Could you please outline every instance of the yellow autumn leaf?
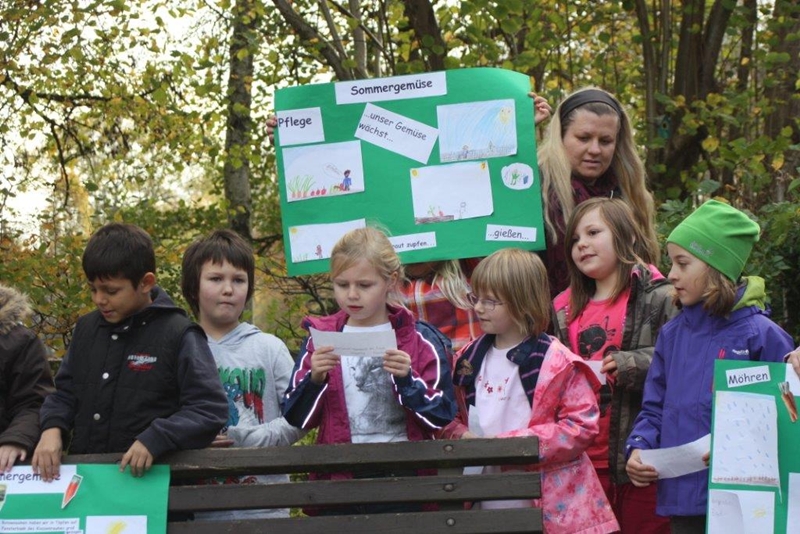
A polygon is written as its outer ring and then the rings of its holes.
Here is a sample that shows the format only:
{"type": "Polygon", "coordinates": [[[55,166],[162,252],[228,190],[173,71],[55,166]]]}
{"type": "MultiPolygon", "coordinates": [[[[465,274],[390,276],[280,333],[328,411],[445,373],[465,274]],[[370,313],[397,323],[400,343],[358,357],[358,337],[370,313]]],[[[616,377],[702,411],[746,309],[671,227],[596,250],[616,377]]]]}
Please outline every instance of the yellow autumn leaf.
{"type": "Polygon", "coordinates": [[[709,152],[713,152],[718,148],[720,143],[718,138],[713,136],[709,136],[702,141],[702,146],[705,151],[709,152]]]}
{"type": "Polygon", "coordinates": [[[781,169],[783,167],[784,163],[784,156],[782,153],[775,155],[772,161],[771,166],[773,170],[777,171],[781,169]]]}

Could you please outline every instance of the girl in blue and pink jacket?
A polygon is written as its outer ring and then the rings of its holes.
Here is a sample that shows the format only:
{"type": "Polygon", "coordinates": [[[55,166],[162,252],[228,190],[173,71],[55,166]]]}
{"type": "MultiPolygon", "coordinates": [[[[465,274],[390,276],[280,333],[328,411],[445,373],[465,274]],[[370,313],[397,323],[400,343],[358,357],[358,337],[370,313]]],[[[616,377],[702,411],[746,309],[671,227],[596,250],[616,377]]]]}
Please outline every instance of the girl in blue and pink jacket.
{"type": "MultiPolygon", "coordinates": [[[[409,310],[393,304],[402,274],[400,261],[387,237],[375,228],[362,228],[346,233],[333,248],[331,259],[331,277],[340,311],[328,317],[307,317],[303,323],[303,328],[334,332],[359,332],[394,331],[397,347],[370,358],[335,354],[333,347],[315,345],[312,336],[305,341],[290,378],[290,385],[284,397],[284,417],[292,424],[304,429],[318,428],[317,442],[322,444],[409,441],[428,439],[453,419],[455,412],[450,371],[450,343],[438,330],[422,322],[416,322],[409,310]]],[[[346,477],[350,474],[338,474],[334,478],[346,477]]]]}

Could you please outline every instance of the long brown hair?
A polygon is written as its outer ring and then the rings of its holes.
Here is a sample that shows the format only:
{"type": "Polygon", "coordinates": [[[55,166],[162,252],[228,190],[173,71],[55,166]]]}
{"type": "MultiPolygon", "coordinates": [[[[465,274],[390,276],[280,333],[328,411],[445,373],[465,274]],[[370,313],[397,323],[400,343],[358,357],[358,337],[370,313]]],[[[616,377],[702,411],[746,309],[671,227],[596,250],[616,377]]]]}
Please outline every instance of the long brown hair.
{"type": "Polygon", "coordinates": [[[642,257],[647,251],[644,245],[645,239],[630,207],[620,199],[592,198],[578,205],[572,213],[567,225],[565,243],[566,260],[571,290],[568,321],[573,321],[578,317],[596,291],[596,281],[580,271],[571,255],[575,242],[573,237],[582,218],[596,209],[600,216],[608,226],[611,233],[615,254],[617,258],[616,281],[611,297],[612,301],[617,300],[630,285],[631,272],[636,264],[647,269],[647,264],[642,257]]]}

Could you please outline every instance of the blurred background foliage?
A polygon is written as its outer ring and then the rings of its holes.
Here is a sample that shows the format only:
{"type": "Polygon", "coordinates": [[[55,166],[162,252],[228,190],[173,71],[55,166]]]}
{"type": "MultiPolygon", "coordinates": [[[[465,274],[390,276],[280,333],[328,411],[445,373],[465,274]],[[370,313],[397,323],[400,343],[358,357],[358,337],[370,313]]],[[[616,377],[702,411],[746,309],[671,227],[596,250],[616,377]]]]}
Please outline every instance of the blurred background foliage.
{"type": "Polygon", "coordinates": [[[532,88],[555,105],[570,91],[590,84],[616,93],[634,120],[639,145],[658,204],[658,231],[662,238],[702,200],[718,196],[751,213],[764,231],[746,272],[766,277],[775,319],[800,340],[800,176],[800,6],[793,0],[673,0],[655,3],[640,0],[576,1],[535,0],[153,0],[131,3],[120,0],[7,0],[0,5],[0,233],[0,281],[27,292],[36,306],[34,326],[59,359],[64,353],[76,318],[92,308],[79,260],[91,231],[110,220],[136,223],[152,234],[157,246],[159,281],[179,303],[180,258],[189,241],[217,227],[231,227],[252,241],[260,268],[256,297],[246,319],[285,340],[293,352],[299,348],[301,315],[327,313],[335,308],[326,276],[291,278],[285,274],[275,158],[264,127],[276,88],[292,85],[481,66],[511,69],[530,75],[532,88]]]}

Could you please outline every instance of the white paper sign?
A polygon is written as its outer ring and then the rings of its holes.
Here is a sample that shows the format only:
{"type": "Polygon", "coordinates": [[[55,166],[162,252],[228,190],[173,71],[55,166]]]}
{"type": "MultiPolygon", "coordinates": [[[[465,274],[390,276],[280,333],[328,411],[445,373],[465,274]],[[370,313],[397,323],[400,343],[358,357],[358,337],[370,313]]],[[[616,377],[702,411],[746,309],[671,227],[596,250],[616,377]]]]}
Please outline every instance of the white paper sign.
{"type": "Polygon", "coordinates": [[[788,483],[787,502],[788,513],[787,514],[787,534],[800,534],[800,473],[789,473],[788,483]]]}
{"type": "Polygon", "coordinates": [[[659,478],[672,478],[703,470],[707,468],[702,458],[710,449],[710,433],[695,441],[680,446],[649,450],[645,449],[640,449],[640,458],[642,463],[656,468],[659,478]]]}
{"type": "Polygon", "coordinates": [[[775,494],[770,491],[725,490],[711,489],[709,493],[708,534],[773,534],[774,530],[775,510],[775,494]]]}
{"type": "Polygon", "coordinates": [[[726,381],[729,388],[739,387],[771,381],[769,366],[758,366],[739,369],[733,369],[726,371],[726,381]]]}
{"type": "Polygon", "coordinates": [[[6,494],[53,494],[51,493],[63,494],[66,490],[72,478],[77,472],[77,465],[61,465],[59,478],[49,482],[44,482],[38,474],[33,473],[32,467],[28,466],[19,466],[13,467],[9,473],[0,474],[0,484],[6,485],[6,494]]]}
{"type": "Polygon", "coordinates": [[[426,232],[424,233],[410,234],[399,236],[389,237],[389,240],[397,253],[399,253],[436,247],[436,232],[426,232]]]}
{"type": "Polygon", "coordinates": [[[716,483],[779,487],[780,480],[778,459],[777,412],[775,396],[732,391],[717,391],[715,395],[714,438],[714,446],[711,458],[712,482],[716,483]]]}
{"type": "Polygon", "coordinates": [[[318,107],[314,108],[298,109],[277,112],[277,117],[280,143],[283,147],[298,144],[316,143],[325,141],[323,125],[322,120],[321,109],[318,107]]]}
{"type": "Polygon", "coordinates": [[[526,227],[503,225],[491,225],[487,225],[486,236],[486,241],[503,241],[526,242],[532,242],[536,241],[537,231],[537,227],[526,227]]]}
{"type": "Polygon", "coordinates": [[[354,134],[357,138],[422,163],[427,163],[438,134],[438,130],[425,124],[381,108],[372,104],[367,104],[354,134]]]}
{"type": "Polygon", "coordinates": [[[334,354],[341,355],[367,357],[382,356],[387,349],[397,349],[395,330],[364,332],[333,332],[321,331],[311,328],[310,332],[315,347],[334,346],[334,354]]]}
{"type": "Polygon", "coordinates": [[[360,80],[335,83],[336,105],[345,104],[418,98],[446,95],[447,91],[446,77],[444,72],[399,76],[388,78],[360,80]]]}

